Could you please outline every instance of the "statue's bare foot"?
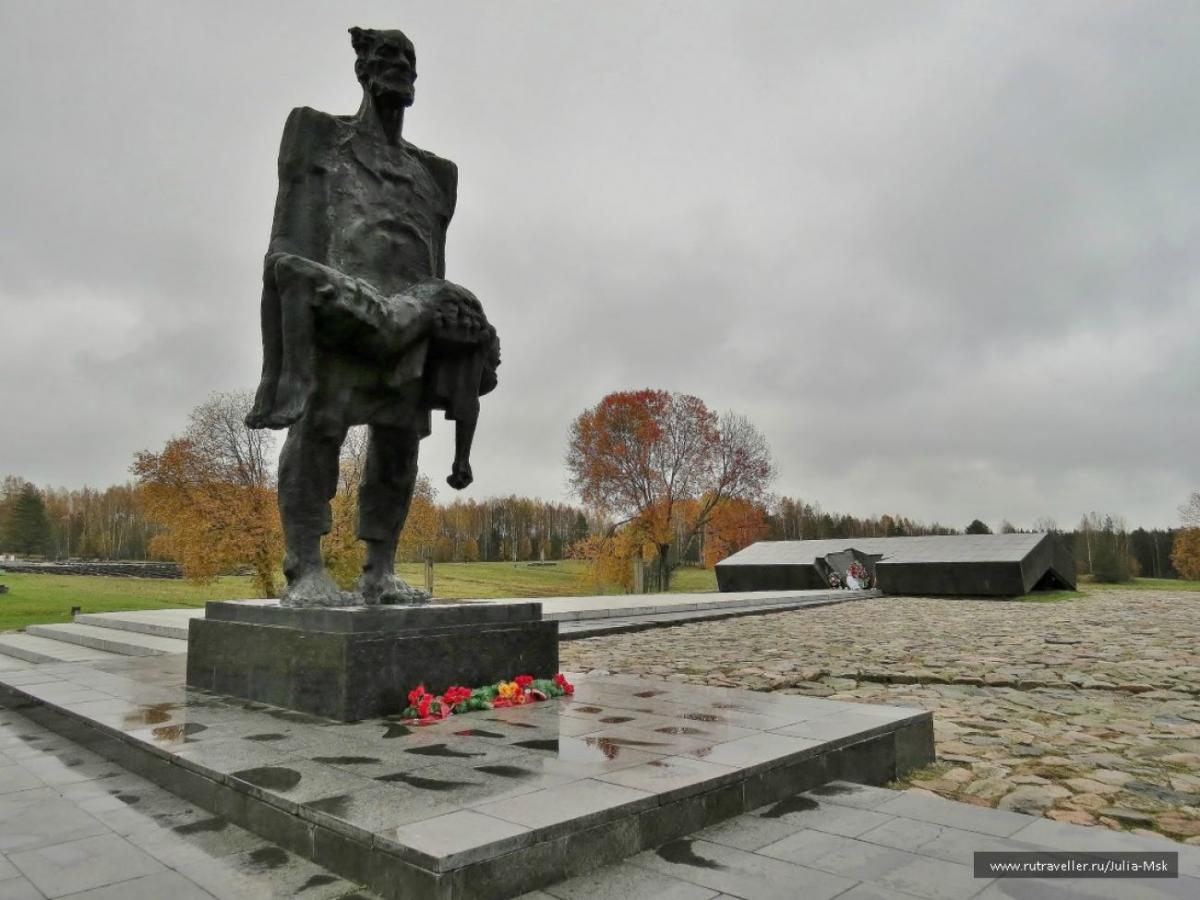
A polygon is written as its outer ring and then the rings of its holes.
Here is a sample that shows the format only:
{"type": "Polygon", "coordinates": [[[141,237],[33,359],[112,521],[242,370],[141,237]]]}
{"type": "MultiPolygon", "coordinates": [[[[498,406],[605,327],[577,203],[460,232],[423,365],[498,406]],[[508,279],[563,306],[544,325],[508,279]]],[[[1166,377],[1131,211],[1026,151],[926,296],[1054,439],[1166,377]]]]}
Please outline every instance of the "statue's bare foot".
{"type": "Polygon", "coordinates": [[[264,379],[259,386],[251,409],[244,420],[246,426],[251,429],[259,429],[270,427],[267,423],[273,406],[279,383],[273,379],[264,379]]]}
{"type": "MultiPolygon", "coordinates": [[[[265,427],[275,429],[286,428],[298,421],[306,412],[313,389],[312,380],[292,375],[284,375],[279,382],[271,408],[261,417],[262,425],[249,427],[265,427]]],[[[255,409],[259,406],[256,400],[255,409]]]]}
{"type": "Polygon", "coordinates": [[[281,606],[294,608],[303,607],[324,607],[354,605],[358,602],[353,594],[341,591],[328,573],[322,568],[309,571],[301,575],[289,583],[281,600],[281,606]]]}
{"type": "Polygon", "coordinates": [[[365,605],[422,605],[430,602],[432,598],[428,592],[411,586],[393,574],[376,575],[369,573],[365,573],[360,579],[359,586],[365,605]]]}

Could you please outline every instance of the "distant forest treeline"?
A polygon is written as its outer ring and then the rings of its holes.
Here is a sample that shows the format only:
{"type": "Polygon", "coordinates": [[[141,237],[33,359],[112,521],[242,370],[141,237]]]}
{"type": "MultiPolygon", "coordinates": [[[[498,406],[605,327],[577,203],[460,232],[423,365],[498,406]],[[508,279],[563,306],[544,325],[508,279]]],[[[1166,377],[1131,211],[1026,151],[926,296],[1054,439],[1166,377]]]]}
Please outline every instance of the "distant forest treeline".
{"type": "MultiPolygon", "coordinates": [[[[143,515],[133,483],[98,489],[39,488],[18,477],[9,475],[0,484],[0,553],[61,558],[148,560],[151,539],[163,529],[143,515]]],[[[435,562],[560,560],[569,557],[572,544],[610,528],[606,519],[576,505],[511,496],[435,504],[439,524],[431,550],[435,562]]],[[[758,539],[785,540],[954,534],[987,529],[978,520],[960,528],[925,523],[898,514],[863,517],[821,510],[821,505],[783,496],[768,504],[758,539]]],[[[1002,522],[999,531],[1058,531],[1072,547],[1081,573],[1091,573],[1096,549],[1115,533],[1135,575],[1163,578],[1179,577],[1169,557],[1178,529],[1127,529],[1120,518],[1088,513],[1073,530],[1061,530],[1051,520],[1040,520],[1027,530],[1002,522]]],[[[682,562],[697,564],[704,559],[704,534],[684,551],[682,562]]]]}

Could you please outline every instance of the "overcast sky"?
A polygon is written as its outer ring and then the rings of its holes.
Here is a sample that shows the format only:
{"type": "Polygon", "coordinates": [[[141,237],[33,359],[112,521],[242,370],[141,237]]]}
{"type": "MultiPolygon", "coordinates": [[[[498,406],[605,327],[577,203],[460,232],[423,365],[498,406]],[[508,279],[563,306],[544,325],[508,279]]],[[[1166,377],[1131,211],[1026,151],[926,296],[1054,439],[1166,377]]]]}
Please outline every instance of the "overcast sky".
{"type": "MultiPolygon", "coordinates": [[[[1029,525],[1042,515],[1067,525],[1092,508],[1147,526],[1177,524],[1177,507],[1200,483],[1200,201],[1200,3],[1182,2],[609,2],[66,2],[0,0],[0,471],[59,486],[123,482],[135,450],[161,447],[211,391],[252,390],[259,372],[258,288],[276,188],[276,157],[283,121],[295,105],[351,114],[360,100],[346,27],[403,28],[416,44],[420,77],[405,136],[460,165],[459,203],[448,241],[448,276],[479,295],[504,341],[500,388],[484,400],[470,496],[515,493],[567,500],[563,460],[570,420],[612,390],[651,387],[683,391],[749,416],[767,436],[781,472],[775,490],[856,514],[896,512],[963,528],[972,518],[1029,525]]],[[[449,423],[437,422],[421,458],[444,500],[453,442],[449,423]]]]}

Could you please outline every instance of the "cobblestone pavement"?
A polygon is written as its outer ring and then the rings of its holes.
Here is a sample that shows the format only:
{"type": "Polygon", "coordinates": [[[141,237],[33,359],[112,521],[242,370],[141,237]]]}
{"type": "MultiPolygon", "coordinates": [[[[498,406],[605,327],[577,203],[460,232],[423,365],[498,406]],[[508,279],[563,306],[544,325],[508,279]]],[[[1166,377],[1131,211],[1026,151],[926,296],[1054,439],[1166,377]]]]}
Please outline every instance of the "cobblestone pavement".
{"type": "Polygon", "coordinates": [[[934,711],[939,763],[907,778],[905,783],[959,801],[1029,813],[1071,823],[1159,833],[1200,845],[1200,594],[1182,592],[1096,590],[1057,604],[885,597],[843,605],[562,643],[562,668],[573,671],[605,670],[698,683],[920,707],[934,711]]]}

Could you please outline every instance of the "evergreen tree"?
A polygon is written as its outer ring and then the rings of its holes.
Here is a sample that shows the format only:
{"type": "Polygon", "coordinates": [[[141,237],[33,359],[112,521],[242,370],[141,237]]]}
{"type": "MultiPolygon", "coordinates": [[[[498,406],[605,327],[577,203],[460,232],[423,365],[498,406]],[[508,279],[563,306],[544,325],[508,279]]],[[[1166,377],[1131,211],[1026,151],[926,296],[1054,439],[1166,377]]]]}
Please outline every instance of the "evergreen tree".
{"type": "Polygon", "coordinates": [[[992,532],[988,525],[984,524],[980,519],[975,519],[967,526],[966,531],[967,534],[991,534],[992,532]]]}
{"type": "Polygon", "coordinates": [[[44,554],[49,542],[50,528],[43,499],[39,491],[31,484],[26,483],[11,504],[4,525],[4,546],[8,551],[27,556],[44,554]]]}

